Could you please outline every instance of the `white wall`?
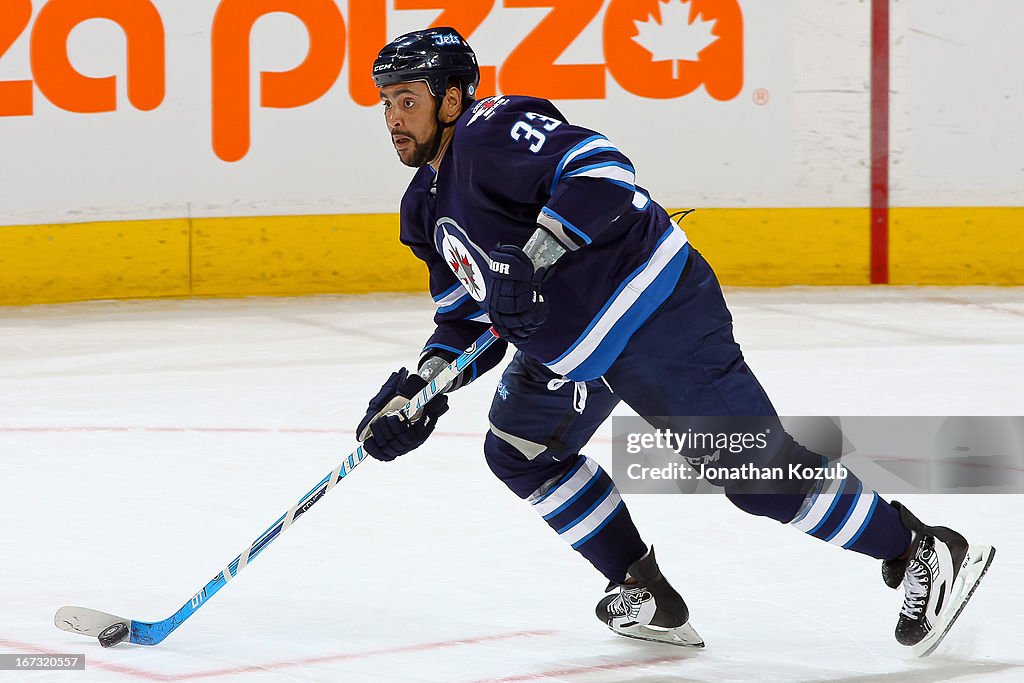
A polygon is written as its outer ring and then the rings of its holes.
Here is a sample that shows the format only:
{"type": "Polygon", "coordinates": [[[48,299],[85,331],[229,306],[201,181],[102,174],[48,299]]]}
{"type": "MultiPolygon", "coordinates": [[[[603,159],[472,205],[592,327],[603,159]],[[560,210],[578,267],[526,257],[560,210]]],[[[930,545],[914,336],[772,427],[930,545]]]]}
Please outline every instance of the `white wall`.
{"type": "Polygon", "coordinates": [[[902,206],[1018,206],[1024,204],[1024,2],[1017,0],[976,0],[966,3],[949,0],[896,0],[893,9],[892,74],[892,143],[893,149],[892,204],[902,206]]]}
{"type": "MultiPolygon", "coordinates": [[[[258,71],[290,70],[304,59],[309,41],[301,21],[279,12],[260,19],[252,33],[252,144],[244,159],[230,163],[217,157],[211,142],[211,28],[218,0],[154,0],[166,32],[166,96],[153,111],[138,111],[127,102],[124,34],[113,23],[96,19],[79,25],[67,43],[71,61],[79,71],[94,77],[115,74],[118,79],[118,111],[95,114],[72,113],[53,106],[36,88],[33,116],[0,117],[0,225],[123,218],[394,211],[409,174],[395,159],[378,108],[358,106],[349,98],[349,56],[339,78],[320,100],[296,109],[270,109],[259,106],[258,71]]],[[[606,100],[556,100],[571,120],[605,132],[634,159],[640,181],[665,205],[718,207],[865,206],[868,200],[868,159],[870,3],[863,0],[695,0],[713,13],[716,5],[739,4],[743,17],[743,86],[734,98],[719,102],[702,89],[675,99],[648,99],[627,93],[608,75],[606,100]],[[757,91],[768,93],[767,104],[754,102],[757,91]]],[[[980,0],[967,4],[943,0],[896,0],[893,12],[893,203],[906,205],[1021,204],[1024,199],[1024,133],[1021,129],[1024,51],[1016,34],[1024,23],[1024,4],[1016,0],[980,0]]],[[[499,0],[471,39],[483,65],[499,65],[548,10],[506,8],[499,0]]],[[[608,7],[625,1],[641,17],[657,0],[606,0],[600,12],[558,60],[560,64],[603,63],[602,28],[608,7]]],[[[29,27],[0,58],[0,80],[31,79],[29,27]]],[[[394,10],[395,0],[388,0],[388,36],[428,24],[438,11],[394,10]]],[[[351,8],[342,0],[338,4],[352,38],[351,8]]],[[[45,2],[35,0],[35,16],[45,2]]]]}

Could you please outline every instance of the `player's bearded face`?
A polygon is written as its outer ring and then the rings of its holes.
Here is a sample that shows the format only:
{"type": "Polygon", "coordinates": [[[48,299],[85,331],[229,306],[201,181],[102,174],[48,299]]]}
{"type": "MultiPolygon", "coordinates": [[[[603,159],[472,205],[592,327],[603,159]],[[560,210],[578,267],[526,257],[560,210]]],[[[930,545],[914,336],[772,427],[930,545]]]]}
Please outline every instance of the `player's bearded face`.
{"type": "Polygon", "coordinates": [[[427,164],[435,158],[439,149],[441,128],[435,122],[434,130],[427,133],[425,140],[418,139],[415,135],[407,131],[401,131],[393,134],[393,140],[400,159],[405,165],[418,168],[427,164]],[[404,144],[403,139],[408,137],[411,144],[404,144]]]}
{"type": "Polygon", "coordinates": [[[436,104],[425,83],[420,82],[398,84],[382,87],[380,94],[385,112],[385,117],[394,146],[402,163],[411,167],[421,167],[434,159],[440,146],[442,129],[437,120],[436,104]]]}

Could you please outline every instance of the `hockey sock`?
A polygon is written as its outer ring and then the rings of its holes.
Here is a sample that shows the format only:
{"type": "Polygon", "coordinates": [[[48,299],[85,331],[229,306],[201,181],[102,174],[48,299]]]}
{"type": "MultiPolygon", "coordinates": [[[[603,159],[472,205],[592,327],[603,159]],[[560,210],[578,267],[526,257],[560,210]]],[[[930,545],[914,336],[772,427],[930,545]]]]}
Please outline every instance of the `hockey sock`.
{"type": "Polygon", "coordinates": [[[647,546],[641,539],[628,511],[609,475],[594,461],[581,454],[572,466],[560,477],[547,483],[530,496],[529,501],[546,522],[567,542],[612,582],[621,583],[625,580],[627,568],[647,552],[647,546]]]}
{"type": "Polygon", "coordinates": [[[910,542],[910,532],[903,526],[898,511],[874,491],[865,487],[860,479],[838,462],[831,465],[840,476],[822,481],[817,488],[809,493],[790,524],[799,530],[835,545],[882,560],[896,558],[905,552],[910,542]]]}

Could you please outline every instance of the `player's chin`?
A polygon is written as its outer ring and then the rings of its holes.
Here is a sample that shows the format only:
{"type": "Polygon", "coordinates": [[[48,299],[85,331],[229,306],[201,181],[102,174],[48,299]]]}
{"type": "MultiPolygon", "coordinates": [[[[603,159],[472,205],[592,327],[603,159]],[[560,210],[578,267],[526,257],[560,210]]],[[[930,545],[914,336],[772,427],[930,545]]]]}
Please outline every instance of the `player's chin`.
{"type": "Polygon", "coordinates": [[[404,165],[415,168],[419,168],[426,164],[428,160],[422,159],[423,155],[419,153],[417,149],[413,148],[408,148],[404,150],[397,150],[399,159],[404,165]]]}

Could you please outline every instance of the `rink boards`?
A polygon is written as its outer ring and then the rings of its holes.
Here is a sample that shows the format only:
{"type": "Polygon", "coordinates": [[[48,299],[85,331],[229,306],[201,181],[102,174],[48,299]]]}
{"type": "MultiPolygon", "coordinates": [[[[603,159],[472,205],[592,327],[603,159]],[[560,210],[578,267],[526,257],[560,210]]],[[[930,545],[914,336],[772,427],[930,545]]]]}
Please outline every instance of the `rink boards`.
{"type": "MultiPolygon", "coordinates": [[[[205,296],[285,295],[425,290],[426,270],[398,240],[398,216],[393,214],[342,214],[337,215],[167,219],[5,227],[0,230],[0,305],[43,303],[94,299],[205,296]]],[[[820,285],[856,285],[869,283],[869,208],[754,208],[750,209],[699,209],[687,217],[683,225],[692,243],[709,258],[724,284],[743,286],[820,285]]],[[[1024,245],[1018,235],[1024,220],[1024,207],[913,208],[890,208],[889,254],[892,284],[1024,284],[1024,245]]]]}

